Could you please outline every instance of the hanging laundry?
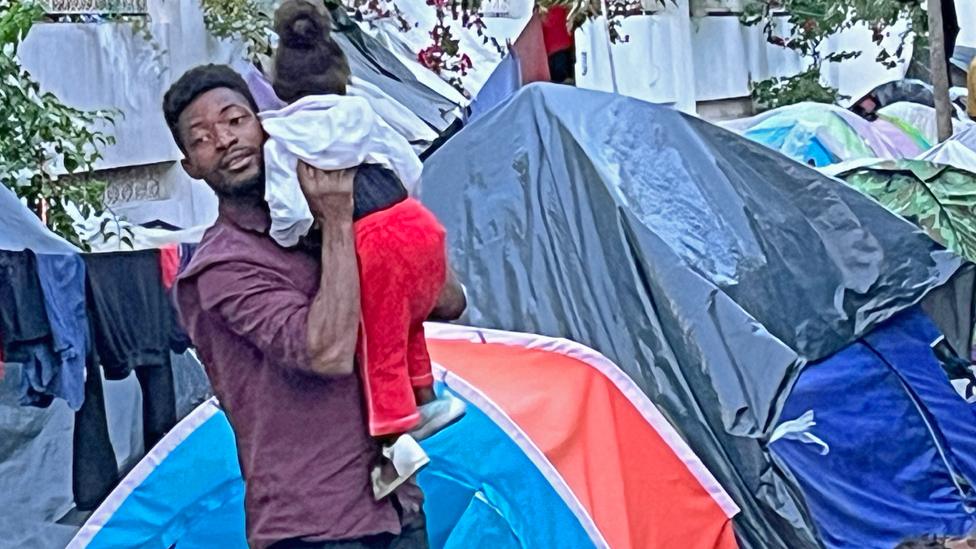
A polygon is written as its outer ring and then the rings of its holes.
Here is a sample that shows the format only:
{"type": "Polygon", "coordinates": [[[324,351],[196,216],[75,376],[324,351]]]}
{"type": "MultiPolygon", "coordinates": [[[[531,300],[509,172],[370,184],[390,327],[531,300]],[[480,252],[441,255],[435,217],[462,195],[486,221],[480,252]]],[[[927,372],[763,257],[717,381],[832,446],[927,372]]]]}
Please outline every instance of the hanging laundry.
{"type": "Polygon", "coordinates": [[[188,266],[193,257],[198,245],[191,243],[182,243],[179,246],[180,262],[178,270],[178,274],[182,273],[188,266]]]}
{"type": "Polygon", "coordinates": [[[162,366],[168,363],[170,334],[173,316],[172,305],[164,289],[160,267],[161,262],[159,249],[129,252],[115,252],[84,255],[90,296],[89,311],[93,324],[95,345],[107,379],[114,380],[124,379],[138,366],[162,366]]]}
{"type": "MultiPolygon", "coordinates": [[[[81,511],[91,511],[98,507],[115,486],[119,477],[119,467],[109,434],[108,422],[102,378],[98,366],[98,358],[93,345],[89,339],[86,363],[85,397],[83,406],[75,414],[75,422],[73,434],[72,477],[72,492],[76,508],[81,511]]],[[[87,331],[90,335],[93,331],[89,322],[87,331]]]]}
{"type": "Polygon", "coordinates": [[[85,297],[85,264],[78,254],[55,255],[39,254],[36,258],[38,275],[42,291],[47,319],[51,330],[53,349],[60,364],[60,386],[56,393],[67,401],[72,410],[79,410],[84,402],[85,364],[90,339],[85,297]]]}
{"type": "MultiPolygon", "coordinates": [[[[179,321],[178,315],[174,314],[173,318],[170,342],[170,348],[172,352],[177,355],[181,355],[192,347],[192,341],[182,326],[179,321]]],[[[177,276],[183,272],[188,266],[197,247],[197,244],[189,243],[182,243],[178,245],[179,260],[179,264],[177,268],[177,276]]],[[[172,283],[166,287],[170,292],[171,303],[175,303],[172,294],[172,283]]]]}
{"type": "Polygon", "coordinates": [[[89,313],[93,326],[95,346],[107,379],[125,379],[134,369],[143,394],[143,425],[145,446],[147,451],[176,423],[175,398],[170,352],[176,320],[172,304],[163,284],[161,250],[142,250],[142,251],[87,254],[83,256],[86,263],[90,296],[89,313]]]}
{"type": "Polygon", "coordinates": [[[46,407],[50,405],[60,385],[60,365],[52,347],[51,329],[45,312],[44,297],[38,277],[36,259],[31,251],[12,252],[0,250],[0,326],[4,333],[4,355],[8,362],[22,364],[22,377],[20,387],[20,404],[29,406],[46,407]]]}
{"type": "Polygon", "coordinates": [[[165,366],[149,366],[137,368],[135,372],[142,391],[143,435],[144,448],[146,452],[153,448],[177,422],[175,385],[170,355],[167,354],[165,366]]]}

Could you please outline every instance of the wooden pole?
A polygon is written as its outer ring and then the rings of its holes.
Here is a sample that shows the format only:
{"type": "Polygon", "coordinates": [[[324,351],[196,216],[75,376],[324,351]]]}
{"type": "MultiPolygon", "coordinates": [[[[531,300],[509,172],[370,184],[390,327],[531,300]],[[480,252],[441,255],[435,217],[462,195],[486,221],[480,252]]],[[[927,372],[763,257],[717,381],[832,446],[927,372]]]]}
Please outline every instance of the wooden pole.
{"type": "Polygon", "coordinates": [[[607,35],[608,59],[609,59],[611,80],[612,84],[612,92],[616,94],[619,93],[619,89],[618,85],[613,53],[613,49],[614,43],[610,36],[610,13],[607,0],[602,0],[602,6],[603,14],[605,19],[607,35]]]}
{"type": "Polygon", "coordinates": [[[945,53],[945,38],[943,29],[942,8],[941,0],[927,0],[928,13],[930,69],[934,93],[934,100],[937,119],[938,137],[940,142],[944,141],[952,135],[952,110],[949,95],[949,88],[948,71],[945,53]]]}

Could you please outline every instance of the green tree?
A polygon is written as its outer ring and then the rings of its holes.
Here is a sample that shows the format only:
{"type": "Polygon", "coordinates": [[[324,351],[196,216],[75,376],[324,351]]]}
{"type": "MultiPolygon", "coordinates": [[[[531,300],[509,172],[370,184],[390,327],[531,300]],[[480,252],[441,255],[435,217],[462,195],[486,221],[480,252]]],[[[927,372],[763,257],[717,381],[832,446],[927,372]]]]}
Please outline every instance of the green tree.
{"type": "Polygon", "coordinates": [[[821,71],[825,63],[842,62],[859,57],[864,52],[856,51],[824,52],[826,41],[832,36],[861,24],[867,24],[871,30],[873,42],[880,45],[891,35],[899,21],[907,21],[909,27],[899,35],[897,45],[893,51],[882,49],[875,61],[892,68],[901,56],[910,39],[917,48],[926,45],[928,29],[927,15],[923,9],[923,0],[753,0],[747,4],[742,22],[750,25],[761,24],[768,42],[794,51],[810,62],[809,68],[791,77],[767,79],[753,85],[753,98],[761,108],[773,108],[805,101],[833,103],[841,98],[838,90],[823,83],[821,71]],[[777,33],[777,20],[785,16],[787,33],[777,33]]]}
{"type": "Polygon", "coordinates": [[[42,92],[39,85],[19,63],[16,57],[17,48],[33,24],[41,18],[43,11],[36,3],[28,1],[0,0],[0,102],[3,106],[3,115],[0,119],[0,182],[11,189],[28,204],[30,208],[45,219],[49,228],[81,247],[85,245],[77,235],[65,205],[73,202],[86,216],[103,208],[104,184],[97,181],[57,177],[58,166],[69,173],[90,172],[101,157],[100,149],[114,144],[114,138],[96,129],[100,124],[111,123],[117,113],[106,111],[84,111],[67,106],[51,93],[42,92]]]}

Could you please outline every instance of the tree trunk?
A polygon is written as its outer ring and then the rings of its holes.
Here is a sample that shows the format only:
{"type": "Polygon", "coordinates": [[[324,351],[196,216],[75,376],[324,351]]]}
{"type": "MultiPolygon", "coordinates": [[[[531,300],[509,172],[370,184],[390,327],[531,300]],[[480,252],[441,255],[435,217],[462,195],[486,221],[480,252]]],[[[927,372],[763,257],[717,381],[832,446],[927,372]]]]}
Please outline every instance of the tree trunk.
{"type": "Polygon", "coordinates": [[[944,141],[952,135],[952,114],[949,93],[948,71],[946,57],[943,53],[945,49],[945,37],[943,27],[941,0],[928,0],[929,44],[932,84],[934,88],[934,99],[938,126],[938,138],[940,142],[944,141]]]}

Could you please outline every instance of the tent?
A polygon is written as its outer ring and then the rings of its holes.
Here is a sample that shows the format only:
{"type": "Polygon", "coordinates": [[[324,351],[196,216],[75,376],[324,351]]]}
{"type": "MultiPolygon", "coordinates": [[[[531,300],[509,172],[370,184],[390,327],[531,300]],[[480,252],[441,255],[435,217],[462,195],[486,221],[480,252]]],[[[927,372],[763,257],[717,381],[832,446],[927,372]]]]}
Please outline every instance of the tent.
{"type": "Polygon", "coordinates": [[[376,39],[363,32],[355,21],[351,20],[343,8],[335,8],[332,13],[338,32],[333,35],[348,59],[353,76],[363,80],[377,87],[414,113],[439,133],[445,133],[460,115],[459,105],[443,95],[436,92],[419,80],[395,55],[376,39]]]}
{"type": "Polygon", "coordinates": [[[917,159],[951,166],[957,169],[964,170],[976,174],[976,125],[957,132],[947,140],[924,152],[917,159]]]}
{"type": "MultiPolygon", "coordinates": [[[[955,349],[966,349],[971,338],[974,272],[964,261],[870,199],[839,182],[724,129],[663,107],[614,95],[536,84],[466,128],[425,162],[423,199],[448,228],[452,262],[469,291],[469,324],[566,337],[600,351],[619,366],[654,403],[741,508],[734,522],[741,547],[818,547],[825,542],[817,507],[790,464],[779,465],[769,447],[774,432],[788,419],[783,410],[807,365],[828,359],[885,326],[901,312],[920,304],[955,349]]],[[[900,489],[891,482],[870,486],[876,494],[900,489]]],[[[897,525],[907,537],[920,524],[905,520],[897,525]]],[[[842,415],[852,431],[860,427],[856,416],[842,415]]],[[[912,464],[896,460],[891,468],[907,468],[912,464]]],[[[859,406],[871,405],[853,393],[859,406]]],[[[911,496],[927,502],[928,493],[911,496]]]]}
{"type": "Polygon", "coordinates": [[[891,211],[912,221],[935,240],[970,260],[976,260],[976,173],[920,160],[903,160],[899,161],[882,161],[852,170],[842,172],[838,175],[853,187],[877,200],[891,211]]]}
{"type": "MultiPolygon", "coordinates": [[[[468,401],[470,411],[461,421],[423,443],[433,462],[419,475],[424,492],[432,547],[588,547],[643,548],[648,547],[737,548],[730,521],[738,508],[647,397],[616,365],[592,350],[570,341],[515,333],[433,324],[428,325],[429,346],[441,387],[468,401]]],[[[184,419],[128,476],[95,513],[68,546],[72,548],[147,547],[244,547],[243,486],[231,427],[213,399],[184,419]]]]}
{"type": "MultiPolygon", "coordinates": [[[[849,109],[860,116],[870,119],[876,118],[878,109],[897,103],[910,103],[935,108],[933,87],[925,82],[915,79],[903,79],[892,81],[879,85],[852,105],[849,109]]],[[[954,112],[955,117],[965,119],[965,88],[951,88],[950,95],[955,107],[954,112]]]]}
{"type": "Polygon", "coordinates": [[[768,146],[798,161],[819,167],[859,158],[894,158],[913,157],[921,152],[918,142],[901,127],[884,120],[871,123],[849,111],[832,105],[812,103],[802,103],[773,110],[755,117],[723,124],[750,139],[768,146]]]}
{"type": "Polygon", "coordinates": [[[798,437],[786,436],[769,444],[775,460],[797,480],[825,547],[892,548],[905,538],[924,534],[967,535],[976,525],[972,504],[973,492],[969,482],[976,477],[974,466],[976,431],[974,411],[950,386],[931,348],[942,336],[925,314],[914,308],[899,314],[864,338],[827,359],[810,365],[802,372],[783,408],[784,427],[808,414],[814,424],[798,437]],[[817,437],[823,447],[809,443],[809,435],[817,437]]]}
{"type": "MultiPolygon", "coordinates": [[[[924,138],[925,142],[932,144],[938,143],[937,122],[934,108],[923,104],[902,101],[890,104],[878,110],[878,116],[908,130],[924,138]]],[[[967,119],[953,118],[952,124],[954,132],[959,133],[974,124],[967,119]]],[[[901,158],[911,158],[915,155],[906,155],[901,158]]]]}

